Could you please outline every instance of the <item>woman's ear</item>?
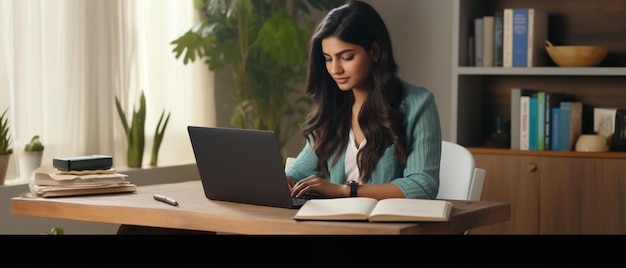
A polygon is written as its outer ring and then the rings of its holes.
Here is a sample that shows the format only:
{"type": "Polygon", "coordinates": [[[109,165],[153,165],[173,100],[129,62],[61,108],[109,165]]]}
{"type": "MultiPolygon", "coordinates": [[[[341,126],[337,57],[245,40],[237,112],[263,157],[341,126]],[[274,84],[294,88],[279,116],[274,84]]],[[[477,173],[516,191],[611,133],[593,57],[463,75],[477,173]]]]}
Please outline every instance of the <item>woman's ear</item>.
{"type": "Polygon", "coordinates": [[[380,56],[380,47],[377,41],[374,41],[372,44],[370,51],[370,58],[373,62],[377,62],[379,60],[380,56]]]}

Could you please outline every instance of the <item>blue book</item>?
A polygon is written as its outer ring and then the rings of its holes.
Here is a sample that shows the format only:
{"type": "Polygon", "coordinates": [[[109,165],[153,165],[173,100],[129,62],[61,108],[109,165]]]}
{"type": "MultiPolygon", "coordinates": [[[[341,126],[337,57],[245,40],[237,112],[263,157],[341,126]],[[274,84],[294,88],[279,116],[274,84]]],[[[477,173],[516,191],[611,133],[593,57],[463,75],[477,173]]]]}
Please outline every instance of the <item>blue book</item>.
{"type": "Polygon", "coordinates": [[[560,107],[560,102],[564,100],[566,94],[560,93],[546,93],[545,96],[545,133],[544,146],[545,150],[554,150],[552,143],[553,142],[552,135],[553,129],[552,118],[551,113],[553,108],[557,108],[560,107]]]}
{"type": "Polygon", "coordinates": [[[528,45],[528,9],[518,8],[513,9],[512,41],[512,67],[527,67],[528,45]]]}
{"type": "Polygon", "coordinates": [[[528,136],[529,142],[529,150],[538,150],[538,100],[536,92],[530,97],[529,108],[529,132],[528,136]]]}
{"type": "Polygon", "coordinates": [[[571,107],[572,103],[568,101],[560,102],[560,111],[558,136],[559,138],[559,151],[570,151],[570,127],[571,107]]]}
{"type": "Polygon", "coordinates": [[[551,108],[551,122],[550,127],[551,131],[550,140],[550,149],[555,151],[559,151],[560,149],[559,135],[560,123],[560,107],[556,106],[558,107],[551,108]]]}

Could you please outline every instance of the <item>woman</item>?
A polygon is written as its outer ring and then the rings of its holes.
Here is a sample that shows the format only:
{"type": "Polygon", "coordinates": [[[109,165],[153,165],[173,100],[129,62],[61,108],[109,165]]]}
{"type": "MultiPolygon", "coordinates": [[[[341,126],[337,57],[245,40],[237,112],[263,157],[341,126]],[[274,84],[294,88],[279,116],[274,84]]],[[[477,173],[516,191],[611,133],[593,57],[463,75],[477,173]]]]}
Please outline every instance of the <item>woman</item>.
{"type": "Polygon", "coordinates": [[[422,87],[412,85],[400,79],[397,75],[398,68],[393,55],[390,37],[381,16],[367,3],[359,1],[349,1],[344,5],[330,11],[318,25],[310,41],[309,63],[306,84],[306,93],[313,99],[313,106],[302,127],[301,134],[306,140],[304,147],[286,173],[293,197],[315,194],[330,197],[364,196],[379,199],[396,197],[434,199],[438,193],[441,146],[441,134],[439,116],[433,94],[422,87]]]}

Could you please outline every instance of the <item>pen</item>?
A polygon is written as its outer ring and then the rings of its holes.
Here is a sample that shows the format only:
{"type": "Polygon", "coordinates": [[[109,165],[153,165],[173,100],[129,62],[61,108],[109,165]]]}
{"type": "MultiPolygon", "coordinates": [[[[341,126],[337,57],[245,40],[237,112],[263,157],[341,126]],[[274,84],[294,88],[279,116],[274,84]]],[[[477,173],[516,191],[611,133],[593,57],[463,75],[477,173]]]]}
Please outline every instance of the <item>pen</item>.
{"type": "Polygon", "coordinates": [[[161,195],[155,194],[153,197],[155,200],[169,204],[173,206],[178,206],[178,202],[175,200],[171,198],[161,195]]]}

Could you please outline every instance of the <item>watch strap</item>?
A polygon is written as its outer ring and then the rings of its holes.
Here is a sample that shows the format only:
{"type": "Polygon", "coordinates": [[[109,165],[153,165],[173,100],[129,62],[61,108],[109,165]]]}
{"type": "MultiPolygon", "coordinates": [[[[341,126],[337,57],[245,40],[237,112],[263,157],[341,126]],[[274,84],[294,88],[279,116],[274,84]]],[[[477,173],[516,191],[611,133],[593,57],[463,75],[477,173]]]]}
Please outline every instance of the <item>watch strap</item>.
{"type": "Polygon", "coordinates": [[[357,196],[357,192],[359,184],[358,182],[353,181],[349,183],[350,187],[350,197],[355,197],[357,196]]]}

